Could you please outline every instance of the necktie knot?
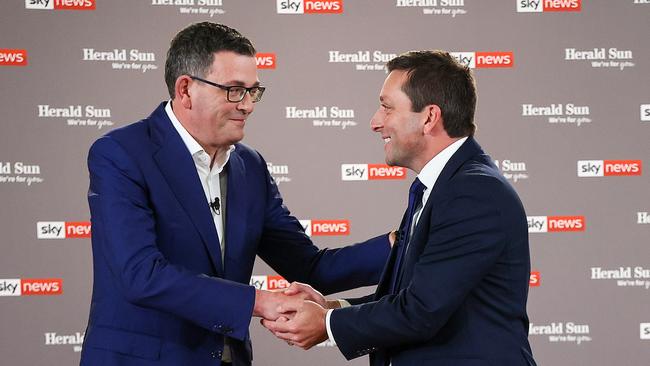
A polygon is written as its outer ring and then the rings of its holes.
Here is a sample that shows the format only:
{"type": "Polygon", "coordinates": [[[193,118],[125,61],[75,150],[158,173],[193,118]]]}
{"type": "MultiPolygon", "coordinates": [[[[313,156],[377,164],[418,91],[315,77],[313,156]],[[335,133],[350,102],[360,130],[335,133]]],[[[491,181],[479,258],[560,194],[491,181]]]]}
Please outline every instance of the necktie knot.
{"type": "Polygon", "coordinates": [[[420,178],[415,178],[409,190],[409,206],[413,206],[413,210],[418,203],[419,203],[418,200],[421,200],[423,193],[426,188],[426,186],[418,179],[420,178]]]}

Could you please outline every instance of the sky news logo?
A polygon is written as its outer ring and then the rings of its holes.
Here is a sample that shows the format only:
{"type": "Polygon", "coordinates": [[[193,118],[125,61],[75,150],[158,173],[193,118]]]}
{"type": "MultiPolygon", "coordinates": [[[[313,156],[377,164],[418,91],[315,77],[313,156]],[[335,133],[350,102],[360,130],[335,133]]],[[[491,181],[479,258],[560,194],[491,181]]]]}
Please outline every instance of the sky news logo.
{"type": "Polygon", "coordinates": [[[96,0],[25,0],[25,5],[26,9],[49,10],[95,10],[96,6],[96,0]]]}
{"type": "Polygon", "coordinates": [[[510,68],[514,67],[514,55],[512,51],[496,51],[494,52],[450,52],[451,56],[457,59],[458,62],[473,69],[484,68],[510,68]]]}
{"type": "Polygon", "coordinates": [[[586,227],[585,216],[527,216],[528,226],[528,232],[531,233],[565,232],[580,232],[585,231],[586,227]]]}
{"type": "Polygon", "coordinates": [[[276,54],[274,53],[257,53],[255,56],[256,60],[256,64],[258,69],[276,69],[276,54]]]}
{"type": "Polygon", "coordinates": [[[650,120],[650,104],[644,104],[640,106],[640,117],[641,121],[645,122],[649,122],[650,120]]]}
{"type": "Polygon", "coordinates": [[[517,0],[517,12],[524,12],[528,13],[533,12],[577,12],[581,11],[581,0],[517,0]]]}
{"type": "Polygon", "coordinates": [[[78,238],[91,238],[91,222],[37,222],[37,239],[55,239],[78,238]]]}
{"type": "Polygon", "coordinates": [[[406,168],[390,166],[383,164],[341,164],[341,176],[343,181],[356,181],[379,180],[405,180],[407,175],[406,168]]]}
{"type": "Polygon", "coordinates": [[[577,173],[578,177],[592,177],[615,176],[642,176],[642,160],[579,160],[577,163],[577,173]]]}
{"type": "Polygon", "coordinates": [[[343,13],[343,0],[276,0],[278,14],[339,14],[343,13]]]}
{"type": "Polygon", "coordinates": [[[645,340],[650,340],[650,323],[640,323],[640,339],[645,340]]]}
{"type": "Polygon", "coordinates": [[[299,220],[305,232],[308,236],[342,236],[350,234],[350,224],[349,220],[299,220]]]}
{"type": "Polygon", "coordinates": [[[531,271],[529,281],[529,287],[539,287],[541,284],[541,275],[539,271],[531,271]]]}
{"type": "Polygon", "coordinates": [[[63,280],[59,278],[47,278],[45,279],[0,279],[0,296],[21,296],[44,295],[61,295],[63,292],[63,280]]]}
{"type": "Polygon", "coordinates": [[[27,51],[23,49],[0,49],[0,66],[27,66],[27,51]]]}
{"type": "Polygon", "coordinates": [[[290,283],[280,275],[253,275],[250,281],[250,285],[254,287],[259,290],[265,290],[269,291],[276,290],[285,289],[289,287],[290,283]]]}

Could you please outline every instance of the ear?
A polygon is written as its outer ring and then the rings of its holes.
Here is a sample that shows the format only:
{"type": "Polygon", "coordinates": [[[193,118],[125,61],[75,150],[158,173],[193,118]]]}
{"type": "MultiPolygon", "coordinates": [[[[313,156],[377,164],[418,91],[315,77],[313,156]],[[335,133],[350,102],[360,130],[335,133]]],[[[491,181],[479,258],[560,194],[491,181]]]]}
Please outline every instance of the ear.
{"type": "Polygon", "coordinates": [[[192,80],[189,76],[185,75],[181,75],[176,79],[175,86],[175,97],[180,105],[187,109],[191,109],[192,105],[190,89],[190,83],[192,80]]]}
{"type": "Polygon", "coordinates": [[[440,106],[433,104],[424,107],[423,112],[423,118],[425,119],[423,133],[427,135],[431,135],[436,129],[443,128],[442,123],[442,118],[440,106]]]}

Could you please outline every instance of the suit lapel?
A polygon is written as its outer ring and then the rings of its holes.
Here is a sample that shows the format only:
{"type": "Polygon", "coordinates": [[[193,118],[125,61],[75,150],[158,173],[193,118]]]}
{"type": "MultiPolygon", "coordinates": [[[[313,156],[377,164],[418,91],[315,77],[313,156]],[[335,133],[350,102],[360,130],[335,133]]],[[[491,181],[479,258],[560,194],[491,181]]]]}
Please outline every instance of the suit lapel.
{"type": "Polygon", "coordinates": [[[402,282],[409,283],[416,263],[428,239],[429,233],[429,224],[433,208],[434,202],[438,201],[438,197],[450,180],[465,162],[474,156],[483,152],[478,144],[473,137],[469,137],[454,154],[447,163],[441,172],[433,188],[414,230],[409,247],[401,267],[401,272],[398,276],[394,292],[398,292],[401,287],[402,282]]]}
{"type": "Polygon", "coordinates": [[[170,121],[164,110],[165,102],[151,115],[151,122],[159,137],[159,150],[154,153],[153,157],[169,186],[199,233],[206,248],[210,255],[211,262],[217,274],[222,275],[221,255],[218,237],[211,213],[193,160],[187,148],[170,121]]]}
{"type": "Polygon", "coordinates": [[[242,159],[239,155],[236,148],[231,154],[230,158],[226,167],[228,176],[227,177],[226,218],[226,223],[225,227],[226,233],[225,237],[227,241],[226,246],[225,261],[225,278],[235,279],[235,272],[242,268],[228,266],[229,263],[237,263],[236,259],[246,257],[241,252],[244,248],[243,244],[245,241],[246,229],[247,201],[249,197],[247,193],[246,180],[246,168],[242,159]]]}
{"type": "Polygon", "coordinates": [[[421,253],[422,247],[426,242],[428,235],[429,229],[428,225],[423,224],[429,222],[432,209],[432,201],[430,197],[423,209],[410,241],[409,246],[402,261],[401,270],[398,276],[395,287],[395,293],[401,288],[401,284],[404,279],[410,279],[412,274],[414,264],[421,253]]]}
{"type": "MultiPolygon", "coordinates": [[[[393,276],[392,275],[395,270],[395,265],[398,254],[400,247],[397,242],[391,248],[388,259],[385,265],[376,290],[375,293],[375,299],[377,300],[383,296],[390,293],[391,288],[390,288],[393,276]]],[[[406,219],[406,212],[405,212],[400,223],[399,228],[402,228],[405,223],[406,219]]]]}

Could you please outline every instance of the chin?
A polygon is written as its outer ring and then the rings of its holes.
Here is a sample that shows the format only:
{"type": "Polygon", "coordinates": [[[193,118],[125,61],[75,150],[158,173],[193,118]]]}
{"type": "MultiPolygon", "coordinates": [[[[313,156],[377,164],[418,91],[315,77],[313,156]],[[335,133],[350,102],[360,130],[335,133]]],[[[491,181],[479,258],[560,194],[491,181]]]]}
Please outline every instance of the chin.
{"type": "Polygon", "coordinates": [[[230,139],[230,144],[234,144],[239,142],[243,140],[244,136],[244,134],[242,130],[241,133],[234,133],[230,136],[229,141],[230,139]]]}

